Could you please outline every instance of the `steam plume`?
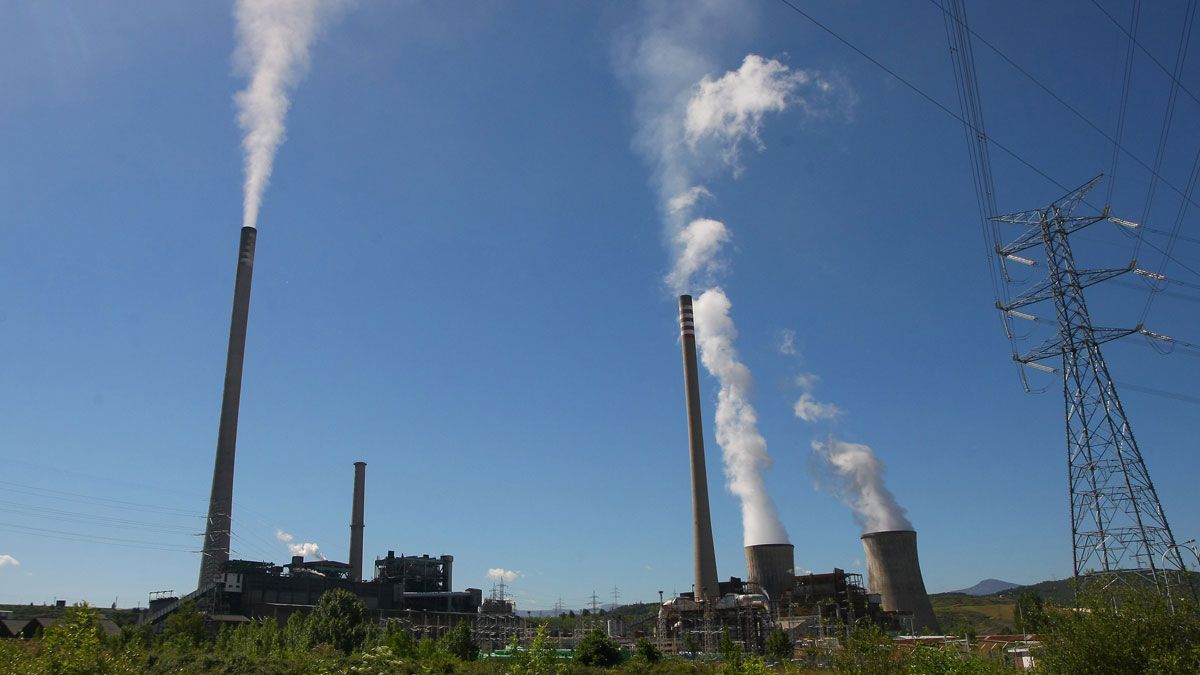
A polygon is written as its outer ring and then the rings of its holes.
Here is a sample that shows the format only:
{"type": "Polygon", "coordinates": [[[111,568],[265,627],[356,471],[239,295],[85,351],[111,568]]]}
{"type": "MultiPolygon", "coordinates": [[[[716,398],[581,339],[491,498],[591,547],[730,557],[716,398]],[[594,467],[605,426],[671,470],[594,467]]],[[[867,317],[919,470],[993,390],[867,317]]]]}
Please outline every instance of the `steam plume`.
{"type": "Polygon", "coordinates": [[[664,280],[677,294],[709,286],[694,305],[700,355],[705,367],[720,383],[716,424],[730,490],[741,498],[746,545],[789,541],[760,473],[772,464],[749,397],[753,381],[749,369],[739,361],[734,344],[737,332],[729,313],[730,300],[715,283],[724,266],[720,253],[732,234],[723,222],[696,213],[703,200],[714,196],[702,183],[717,167],[741,175],[740,156],[745,143],[764,150],[760,130],[767,114],[782,112],[798,100],[807,113],[817,110],[797,95],[800,87],[819,81],[818,91],[837,93],[836,88],[807,71],[794,71],[778,61],[747,54],[739,68],[714,78],[715,62],[709,52],[753,23],[753,7],[730,0],[692,0],[649,2],[641,24],[618,47],[618,70],[635,94],[638,131],[634,143],[653,168],[663,216],[665,242],[671,253],[671,267],[664,280]]]}
{"type": "Polygon", "coordinates": [[[0,554],[0,567],[9,566],[20,566],[20,561],[10,555],[6,554],[0,554]]]}
{"type": "Polygon", "coordinates": [[[285,119],[290,103],[288,95],[307,70],[311,44],[323,19],[335,8],[343,4],[342,0],[236,0],[235,11],[237,46],[234,56],[236,71],[249,77],[247,87],[235,95],[239,125],[243,131],[244,169],[245,173],[243,226],[255,227],[264,190],[271,176],[275,154],[286,134],[285,119]]]}
{"type": "Polygon", "coordinates": [[[788,543],[789,539],[763,481],[762,471],[772,465],[765,440],[757,429],[757,414],[750,401],[753,380],[750,370],[740,361],[734,343],[738,332],[729,314],[732,304],[720,288],[706,290],[694,304],[697,340],[703,365],[720,383],[716,416],[716,439],[722,450],[729,490],[741,499],[745,545],[788,543]]]}
{"type": "Polygon", "coordinates": [[[294,539],[293,535],[280,529],[276,529],[276,538],[281,542],[285,544],[293,556],[301,556],[307,558],[311,557],[321,560],[325,560],[326,558],[321,551],[318,544],[310,542],[296,543],[292,543],[294,539]]]}
{"type": "Polygon", "coordinates": [[[835,404],[821,402],[816,399],[813,393],[818,377],[811,373],[802,373],[796,377],[796,384],[803,390],[800,398],[794,403],[793,408],[795,416],[807,422],[813,423],[821,420],[834,419],[843,415],[844,411],[835,404]]]}
{"type": "Polygon", "coordinates": [[[812,445],[817,463],[814,467],[816,474],[828,476],[822,483],[844,503],[853,510],[855,519],[860,525],[864,533],[914,529],[904,510],[898,503],[886,485],[883,478],[885,467],[868,445],[845,442],[830,436],[825,442],[813,441],[812,445]]]}

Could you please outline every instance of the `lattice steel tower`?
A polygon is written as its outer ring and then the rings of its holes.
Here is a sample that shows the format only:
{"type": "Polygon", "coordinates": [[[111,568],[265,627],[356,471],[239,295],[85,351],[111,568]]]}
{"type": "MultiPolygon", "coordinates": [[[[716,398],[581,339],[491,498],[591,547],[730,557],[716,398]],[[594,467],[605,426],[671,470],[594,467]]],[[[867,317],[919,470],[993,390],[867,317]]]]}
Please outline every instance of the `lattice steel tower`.
{"type": "Polygon", "coordinates": [[[1065,409],[1074,567],[1075,577],[1099,581],[1103,586],[1142,579],[1168,593],[1186,583],[1182,559],[1100,349],[1100,344],[1135,333],[1149,333],[1140,326],[1128,329],[1093,327],[1082,289],[1136,269],[1135,261],[1120,269],[1077,270],[1070,245],[1070,235],[1100,221],[1110,220],[1107,208],[1100,215],[1076,216],[1072,213],[1100,176],[1044,208],[993,217],[995,221],[1029,226],[1028,230],[1011,244],[997,247],[998,254],[1012,261],[1031,262],[1017,253],[1039,246],[1045,247],[1049,279],[1006,303],[998,303],[999,308],[1010,315],[1031,318],[1019,308],[1052,299],[1058,324],[1058,334],[1033,351],[1013,357],[1020,363],[1046,371],[1055,370],[1040,362],[1057,358],[1061,363],[1065,409]]]}

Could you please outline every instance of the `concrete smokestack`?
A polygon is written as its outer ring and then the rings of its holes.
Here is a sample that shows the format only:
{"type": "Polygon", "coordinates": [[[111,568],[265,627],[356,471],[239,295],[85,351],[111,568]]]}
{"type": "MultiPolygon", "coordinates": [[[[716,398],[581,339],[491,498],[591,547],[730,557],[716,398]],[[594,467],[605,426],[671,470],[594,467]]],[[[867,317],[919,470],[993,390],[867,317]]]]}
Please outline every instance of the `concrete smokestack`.
{"type": "Polygon", "coordinates": [[[765,593],[773,603],[779,603],[785,592],[791,590],[794,584],[794,546],[790,544],[764,544],[744,547],[748,574],[747,579],[752,591],[760,591],[765,593]]]}
{"type": "Polygon", "coordinates": [[[697,599],[710,599],[719,597],[718,581],[712,532],[705,460],[692,300],[691,295],[681,295],[679,299],[686,407],[687,411],[694,523],[694,592],[697,599]]]}
{"type": "Polygon", "coordinates": [[[919,562],[915,531],[907,530],[871,532],[862,536],[867,565],[868,585],[871,592],[880,594],[882,609],[886,611],[907,611],[913,613],[913,630],[918,633],[926,631],[940,634],[941,630],[934,613],[924,584],[919,562]]]}
{"type": "Polygon", "coordinates": [[[365,496],[365,472],[366,462],[354,462],[354,489],[353,496],[350,547],[349,553],[350,579],[357,582],[362,581],[363,549],[364,510],[365,496]]]}
{"type": "Polygon", "coordinates": [[[229,560],[231,530],[236,443],[242,376],[257,229],[243,226],[241,233],[222,404],[210,500],[198,584],[198,588],[218,579],[222,565],[229,560]]]}

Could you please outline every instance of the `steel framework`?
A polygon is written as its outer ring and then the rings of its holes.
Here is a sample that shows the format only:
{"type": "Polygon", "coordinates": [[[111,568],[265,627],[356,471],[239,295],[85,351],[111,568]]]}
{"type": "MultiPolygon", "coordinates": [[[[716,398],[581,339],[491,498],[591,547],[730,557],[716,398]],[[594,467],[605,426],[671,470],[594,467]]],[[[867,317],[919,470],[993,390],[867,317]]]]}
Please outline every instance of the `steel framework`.
{"type": "Polygon", "coordinates": [[[1109,216],[1107,207],[1100,215],[1075,216],[1074,211],[1102,177],[1098,177],[1043,208],[993,217],[994,221],[1028,226],[1027,231],[1007,246],[996,247],[1001,258],[1030,264],[1020,253],[1040,245],[1045,249],[1049,279],[997,307],[1009,315],[1028,318],[1020,308],[1052,299],[1058,324],[1057,335],[1033,350],[1013,357],[1017,362],[1045,371],[1055,370],[1041,361],[1059,359],[1063,380],[1074,569],[1075,578],[1099,582],[1103,587],[1140,580],[1151,583],[1167,594],[1187,586],[1183,561],[1100,349],[1100,344],[1138,332],[1154,336],[1140,326],[1132,328],[1102,328],[1093,326],[1082,289],[1137,269],[1134,261],[1122,269],[1078,270],[1071,250],[1070,235],[1103,220],[1122,222],[1109,216]]]}

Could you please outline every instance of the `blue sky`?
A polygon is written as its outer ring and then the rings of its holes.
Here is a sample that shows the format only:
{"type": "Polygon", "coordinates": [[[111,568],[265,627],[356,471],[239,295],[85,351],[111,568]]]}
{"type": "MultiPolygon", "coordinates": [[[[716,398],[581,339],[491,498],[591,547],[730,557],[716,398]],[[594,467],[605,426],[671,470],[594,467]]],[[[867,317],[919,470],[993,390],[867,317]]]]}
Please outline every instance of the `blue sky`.
{"type": "MultiPolygon", "coordinates": [[[[1070,575],[1071,557],[1061,397],[1054,376],[1030,375],[1045,394],[1022,393],[993,302],[961,125],[778,2],[734,4],[715,22],[688,3],[395,3],[361,0],[329,22],[313,45],[308,75],[297,87],[261,215],[243,394],[235,498],[235,556],[285,560],[277,528],[345,560],[353,461],[367,461],[366,553],[454,554],[457,585],[491,589],[490,567],[519,572],[509,586],[523,609],[584,605],[591,593],[632,602],[690,588],[691,542],[686,439],[674,295],[663,280],[671,266],[654,168],[639,143],[638,86],[628,64],[650,21],[694,30],[698,72],[717,79],[752,53],[836,82],[839,104],[767,113],[756,144],[743,144],[738,174],[716,159],[701,163],[705,216],[722,220],[732,233],[718,281],[731,299],[740,357],[755,375],[754,402],[773,463],[764,478],[805,570],[862,569],[858,524],[834,495],[814,489],[811,442],[831,435],[871,446],[887,467],[887,482],[918,531],[927,586],[947,591],[991,576],[1024,583],[1070,575]],[[820,376],[813,393],[846,414],[810,425],[791,414],[802,372],[820,376]],[[796,356],[778,352],[783,333],[794,330],[796,356]]],[[[11,3],[0,33],[0,351],[4,357],[0,404],[0,551],[21,563],[0,565],[0,602],[81,601],[143,604],[149,591],[193,586],[213,459],[242,197],[241,133],[235,122],[232,7],[224,3],[163,2],[146,4],[11,3]]],[[[972,27],[1111,135],[1116,126],[1126,42],[1093,4],[972,3],[972,27]]],[[[1194,398],[1188,401],[1126,389],[1122,396],[1177,540],[1198,535],[1196,352],[1161,355],[1137,337],[1104,348],[1117,381],[1194,398]]],[[[978,43],[977,69],[989,133],[1061,183],[1074,186],[1110,169],[1112,144],[978,43]]],[[[802,7],[951,109],[957,110],[942,18],[932,3],[816,2],[802,7]]],[[[712,424],[718,384],[703,376],[714,531],[720,576],[744,576],[739,501],[725,490],[712,424]]],[[[1148,163],[1155,156],[1170,80],[1138,54],[1124,145],[1148,163]]],[[[1171,263],[1165,274],[1184,282],[1156,300],[1146,327],[1198,343],[1197,273],[1171,263]]],[[[1061,190],[1000,152],[992,151],[1000,210],[1043,206],[1061,190]]],[[[1182,187],[1195,154],[1200,105],[1181,94],[1160,174],[1182,187]]],[[[1134,325],[1148,293],[1140,279],[1095,288],[1089,297],[1097,325],[1134,325]]],[[[1160,62],[1174,64],[1183,6],[1145,6],[1138,35],[1160,62]]],[[[1127,264],[1134,240],[1104,223],[1079,236],[1076,255],[1089,267],[1127,264]]],[[[1123,157],[1114,186],[1113,213],[1141,220],[1150,174],[1123,157]]],[[[1147,223],[1168,231],[1181,198],[1160,186],[1147,223]]],[[[1194,213],[1185,220],[1174,257],[1200,270],[1194,213]]],[[[1200,65],[1192,53],[1180,78],[1192,91],[1200,65]]],[[[1143,245],[1139,265],[1157,270],[1161,256],[1143,245]]],[[[1129,20],[1126,2],[1100,1],[1117,18],[1129,20]]]]}

